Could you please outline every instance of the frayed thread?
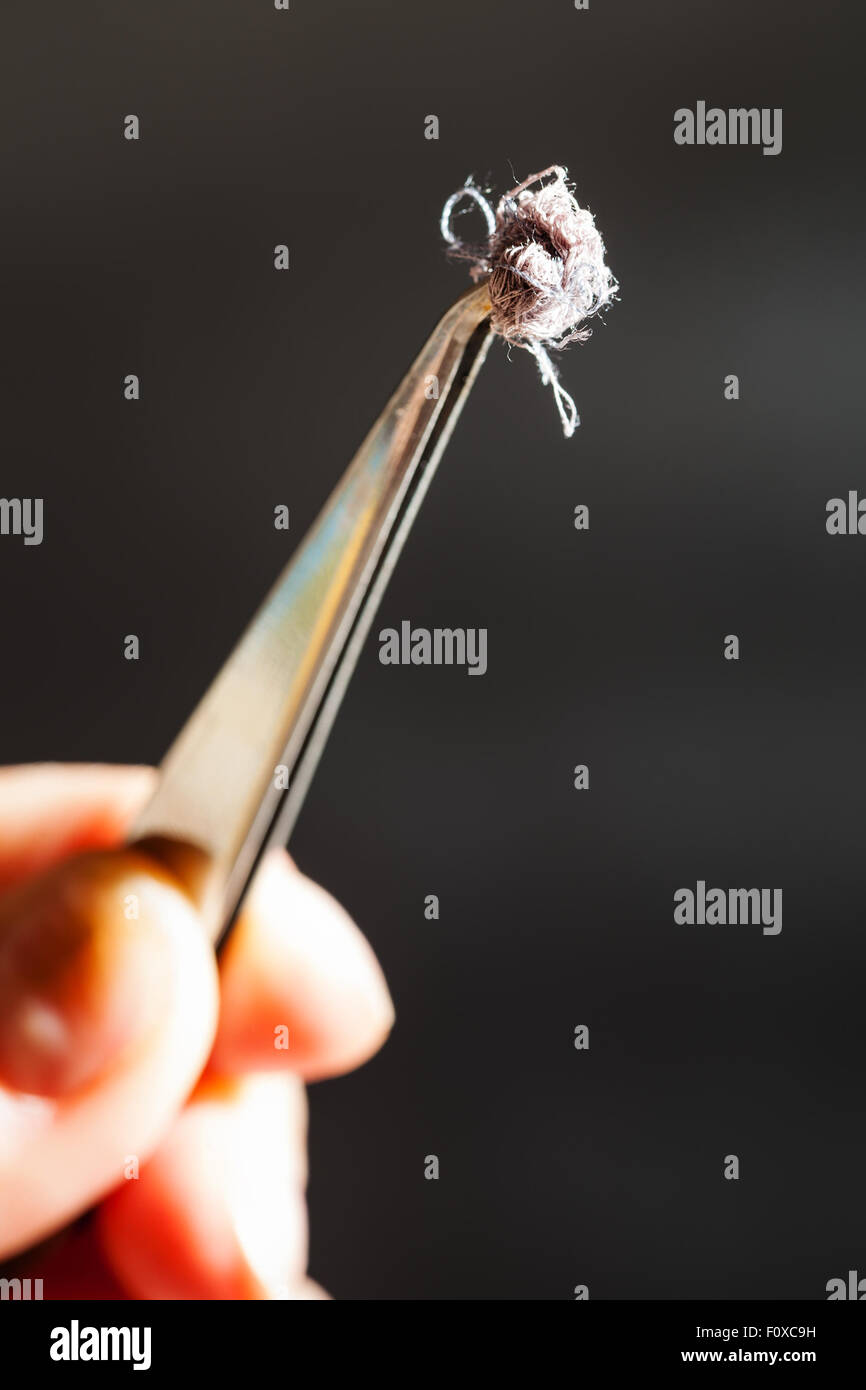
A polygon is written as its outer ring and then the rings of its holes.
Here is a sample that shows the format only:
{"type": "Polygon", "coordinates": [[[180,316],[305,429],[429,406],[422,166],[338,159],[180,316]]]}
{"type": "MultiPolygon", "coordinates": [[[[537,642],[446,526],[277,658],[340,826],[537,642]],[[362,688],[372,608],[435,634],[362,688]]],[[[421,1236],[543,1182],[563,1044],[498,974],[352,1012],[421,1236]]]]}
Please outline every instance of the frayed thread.
{"type": "Polygon", "coordinates": [[[552,166],[520,183],[500,199],[496,208],[470,178],[446,200],[439,225],[450,256],[469,261],[474,282],[487,281],[491,304],[491,326],[505,341],[527,350],[535,357],[543,384],[551,386],[565,436],[570,437],[580,423],[575,402],[562,385],[549,353],[591,336],[585,322],[613,302],[620,286],[605,262],[605,247],[591,212],[577,203],[563,166],[552,166]],[[458,203],[467,198],[474,201],[486,220],[487,243],[474,246],[459,239],[452,226],[458,203]]]}

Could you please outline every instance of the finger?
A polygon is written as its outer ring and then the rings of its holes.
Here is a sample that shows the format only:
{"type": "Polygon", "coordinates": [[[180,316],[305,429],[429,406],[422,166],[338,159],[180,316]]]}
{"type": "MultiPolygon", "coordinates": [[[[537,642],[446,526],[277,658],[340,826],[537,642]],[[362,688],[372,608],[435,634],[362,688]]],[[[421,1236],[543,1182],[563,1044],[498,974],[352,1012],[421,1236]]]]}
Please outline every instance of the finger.
{"type": "Polygon", "coordinates": [[[134,1039],[155,1025],[166,1008],[169,960],[165,948],[164,915],[170,920],[179,903],[190,920],[195,919],[191,907],[167,872],[137,852],[90,853],[70,860],[7,892],[0,901],[0,1082],[21,1091],[58,1098],[87,1084],[134,1039]]]}
{"type": "MultiPolygon", "coordinates": [[[[232,965],[223,974],[231,999],[224,1005],[218,1065],[228,1070],[292,1065],[308,1077],[332,1075],[365,1061],[381,1044],[393,1022],[393,1007],[371,950],[336,903],[292,869],[269,894],[265,872],[260,872],[255,897],[261,908],[247,910],[225,955],[232,965]],[[311,992],[293,987],[292,978],[310,982],[311,992]],[[278,1015],[259,1017],[257,1000],[278,1015]],[[284,972],[276,982],[267,978],[272,971],[284,972]],[[325,1008],[318,1014],[313,1004],[320,998],[325,1008]],[[289,1054],[282,1045],[289,1028],[289,1054]],[[285,1020],[291,1007],[294,1028],[285,1020]]],[[[63,858],[74,848],[115,844],[124,836],[136,812],[152,792],[157,775],[149,768],[49,764],[0,770],[0,888],[63,858]]]]}
{"type": "Polygon", "coordinates": [[[133,1297],[147,1299],[258,1299],[311,1296],[302,1292],[307,1255],[307,1229],[304,1193],[306,1177],[306,1107],[302,1084],[291,1076],[259,1075],[233,1081],[211,1081],[200,1088],[136,1180],[128,1181],[101,1206],[96,1221],[101,1247],[116,1277],[133,1297]]]}
{"type": "Polygon", "coordinates": [[[86,1217],[57,1236],[42,1244],[23,1261],[3,1265],[3,1271],[14,1277],[40,1279],[40,1297],[45,1300],[89,1300],[112,1301],[127,1299],[127,1292],[115,1277],[104,1257],[93,1220],[86,1217]]]}
{"type": "Polygon", "coordinates": [[[210,1068],[217,1074],[236,1074],[250,1070],[291,1069],[309,1079],[338,1074],[360,1065],[379,1049],[394,1023],[394,1011],[384,978],[370,945],[342,908],[323,890],[298,872],[283,850],[265,858],[246,905],[224,951],[220,977],[221,1015],[210,1068]]]}
{"type": "Polygon", "coordinates": [[[279,1296],[292,1300],[315,1301],[331,1301],[331,1295],[313,1280],[307,1279],[279,1296]]]}
{"type": "Polygon", "coordinates": [[[217,979],[212,950],[189,900],[167,873],[135,851],[85,855],[12,892],[0,903],[0,1254],[18,1250],[74,1216],[122,1179],[126,1164],[148,1155],[195,1083],[208,1055],[217,1020],[217,979]],[[139,917],[127,918],[125,909],[135,903],[139,917]]]}
{"type": "Polygon", "coordinates": [[[45,764],[0,768],[0,889],[41,871],[69,855],[84,849],[108,848],[123,840],[132,820],[151,795],[156,783],[156,772],[151,768],[85,764],[65,765],[45,764]]]}

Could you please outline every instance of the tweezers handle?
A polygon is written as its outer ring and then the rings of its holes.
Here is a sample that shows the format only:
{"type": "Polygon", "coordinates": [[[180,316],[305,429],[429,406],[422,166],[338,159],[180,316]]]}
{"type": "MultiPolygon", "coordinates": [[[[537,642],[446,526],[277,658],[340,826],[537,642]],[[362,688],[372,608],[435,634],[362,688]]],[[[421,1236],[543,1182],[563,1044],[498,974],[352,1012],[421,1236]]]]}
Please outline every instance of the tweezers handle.
{"type": "Polygon", "coordinates": [[[489,299],[485,287],[469,291],[446,313],[362,445],[325,507],[163,761],[157,791],[134,825],[131,838],[181,874],[216,942],[224,936],[264,848],[290,832],[374,613],[423,496],[489,344],[489,299]]]}

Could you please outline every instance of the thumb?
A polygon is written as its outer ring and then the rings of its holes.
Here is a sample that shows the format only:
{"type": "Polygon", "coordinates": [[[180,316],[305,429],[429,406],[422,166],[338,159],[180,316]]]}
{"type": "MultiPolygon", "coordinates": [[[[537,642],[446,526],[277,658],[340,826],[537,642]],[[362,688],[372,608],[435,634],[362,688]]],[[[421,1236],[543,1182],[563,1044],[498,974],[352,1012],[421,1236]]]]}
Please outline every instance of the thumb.
{"type": "Polygon", "coordinates": [[[142,1156],[153,1146],[194,1083],[211,1047],[217,1011],[216,970],[212,952],[190,901],[170,874],[137,850],[84,854],[5,894],[0,902],[0,1179],[3,1242],[24,1243],[10,1233],[9,1223],[29,1241],[75,1213],[122,1179],[125,1156],[142,1156]]]}
{"type": "Polygon", "coordinates": [[[127,851],[81,855],[6,895],[0,903],[0,1079],[18,1090],[56,1098],[71,1093],[92,1081],[130,1046],[159,1024],[171,1000],[171,959],[167,941],[171,920],[194,914],[177,886],[162,869],[139,854],[127,851]]]}

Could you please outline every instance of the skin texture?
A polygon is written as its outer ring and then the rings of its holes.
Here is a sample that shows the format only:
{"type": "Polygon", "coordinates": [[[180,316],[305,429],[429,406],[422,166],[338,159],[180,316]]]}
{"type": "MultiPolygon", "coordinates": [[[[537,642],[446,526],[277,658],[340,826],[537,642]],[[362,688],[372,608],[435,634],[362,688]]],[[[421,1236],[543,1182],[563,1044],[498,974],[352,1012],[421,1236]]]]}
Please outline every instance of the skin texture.
{"type": "Polygon", "coordinates": [[[128,826],[153,789],[155,773],[143,768],[43,765],[0,770],[0,1259],[9,1259],[56,1232],[97,1201],[97,1213],[3,1272],[43,1279],[44,1298],[316,1299],[328,1296],[307,1278],[305,1081],[338,1075],[363,1063],[380,1048],[394,1022],[393,1006],[376,959],[362,935],[333,899],[299,873],[283,850],[268,855],[218,967],[189,898],[168,872],[138,853],[120,848],[128,826]]]}

